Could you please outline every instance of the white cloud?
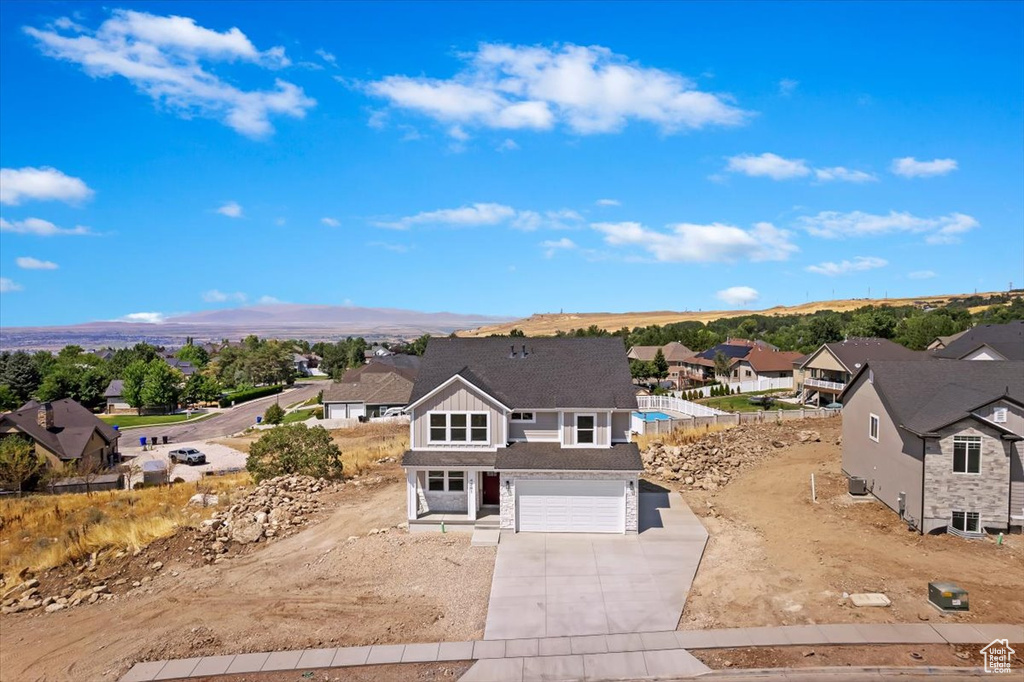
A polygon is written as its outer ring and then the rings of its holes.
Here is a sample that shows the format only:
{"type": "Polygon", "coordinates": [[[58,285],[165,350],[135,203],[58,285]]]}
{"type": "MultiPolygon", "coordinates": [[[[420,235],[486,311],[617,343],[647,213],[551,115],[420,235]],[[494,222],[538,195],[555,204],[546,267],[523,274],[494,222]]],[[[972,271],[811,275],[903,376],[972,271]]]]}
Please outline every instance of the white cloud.
{"type": "Polygon", "coordinates": [[[670,225],[668,232],[655,231],[635,222],[596,223],[591,226],[604,234],[606,243],[612,246],[633,246],[641,248],[651,254],[656,260],[664,262],[730,262],[743,260],[756,261],[774,261],[785,260],[798,249],[790,240],[791,233],[764,222],[755,224],[750,230],[718,223],[704,225],[684,223],[670,225]]]}
{"type": "Polygon", "coordinates": [[[20,291],[24,288],[19,284],[8,278],[4,277],[0,277],[0,294],[20,291]]]}
{"type": "Polygon", "coordinates": [[[120,76],[129,80],[136,88],[162,105],[177,111],[185,118],[196,115],[219,120],[241,134],[258,137],[273,133],[270,116],[281,115],[300,118],[317,103],[294,84],[276,78],[271,90],[245,90],[225,82],[204,63],[243,62],[271,69],[283,67],[290,63],[281,46],[260,52],[237,27],[220,33],[197,25],[192,18],[177,16],[160,16],[128,10],[116,10],[94,31],[69,22],[57,22],[44,30],[25,26],[24,31],[38,41],[40,50],[48,56],[79,64],[92,77],[120,76]]]}
{"type": "Polygon", "coordinates": [[[751,304],[757,301],[760,295],[756,289],[748,286],[733,286],[717,292],[715,297],[730,305],[739,306],[743,307],[751,304]]]}
{"type": "Polygon", "coordinates": [[[793,79],[785,78],[778,81],[778,86],[779,94],[784,97],[788,97],[796,90],[799,85],[799,81],[793,79]]]}
{"type": "Polygon", "coordinates": [[[127,322],[157,324],[162,323],[165,319],[165,314],[158,312],[138,312],[134,313],[128,314],[121,318],[121,321],[127,322]]]}
{"type": "Polygon", "coordinates": [[[243,214],[243,210],[240,204],[234,201],[230,201],[225,203],[215,210],[217,213],[231,218],[240,218],[243,214]]]}
{"type": "Polygon", "coordinates": [[[532,231],[540,229],[570,229],[578,227],[583,218],[578,212],[566,209],[540,212],[528,210],[520,210],[510,224],[513,228],[526,231],[532,231]]]}
{"type": "Polygon", "coordinates": [[[247,300],[246,294],[239,292],[227,293],[216,289],[212,289],[202,293],[201,297],[204,302],[216,303],[227,302],[229,301],[243,303],[247,300]]]}
{"type": "Polygon", "coordinates": [[[892,160],[891,170],[894,174],[909,178],[941,176],[958,169],[958,162],[954,159],[950,158],[927,161],[919,161],[913,157],[905,157],[892,160]]]}
{"type": "Polygon", "coordinates": [[[544,254],[545,258],[551,258],[560,250],[571,250],[576,248],[577,246],[573,241],[564,237],[557,240],[544,240],[540,245],[544,250],[544,254]]]}
{"type": "Polygon", "coordinates": [[[817,168],[814,170],[816,179],[821,182],[838,181],[856,183],[860,183],[877,181],[877,177],[869,173],[863,171],[846,168],[842,166],[827,168],[817,168]]]}
{"type": "Polygon", "coordinates": [[[72,203],[89,199],[95,193],[81,179],[69,176],[52,167],[25,167],[21,168],[0,168],[0,204],[9,205],[17,205],[26,200],[55,200],[72,203]]]}
{"type": "Polygon", "coordinates": [[[594,203],[598,206],[605,207],[614,207],[621,206],[621,202],[619,200],[607,198],[603,199],[599,199],[594,203]]]}
{"type": "Polygon", "coordinates": [[[16,257],[16,263],[19,268],[34,270],[55,270],[59,268],[57,264],[51,261],[46,261],[34,258],[35,257],[16,257]]]}
{"type": "Polygon", "coordinates": [[[335,55],[321,48],[315,51],[315,54],[328,64],[335,66],[337,61],[335,55]]]}
{"type": "Polygon", "coordinates": [[[858,256],[850,260],[843,260],[840,262],[824,262],[817,265],[807,266],[806,271],[827,276],[837,276],[849,274],[855,272],[860,272],[884,267],[889,264],[885,259],[874,257],[868,257],[858,256]]]}
{"type": "Polygon", "coordinates": [[[979,227],[978,221],[971,216],[959,213],[933,218],[921,218],[906,212],[900,213],[893,211],[886,215],[878,215],[855,211],[846,213],[826,211],[813,216],[805,216],[798,219],[796,224],[814,236],[836,239],[851,237],[878,236],[894,233],[926,234],[925,241],[930,244],[941,244],[956,243],[962,233],[979,227]]]}
{"type": "Polygon", "coordinates": [[[388,100],[393,107],[411,110],[448,124],[459,124],[490,128],[549,130],[560,124],[579,134],[616,132],[632,120],[648,122],[669,133],[684,129],[697,129],[712,125],[740,125],[751,115],[731,103],[730,97],[699,91],[693,81],[671,72],[638,65],[604,47],[567,45],[550,48],[483,43],[476,52],[461,55],[468,64],[450,80],[392,75],[366,85],[368,93],[388,100]]]}
{"type": "Polygon", "coordinates": [[[267,295],[263,295],[256,301],[260,305],[276,305],[284,303],[279,299],[275,297],[267,295]]]}
{"type": "Polygon", "coordinates": [[[19,221],[8,221],[0,217],[0,231],[47,237],[65,235],[91,235],[96,234],[87,227],[79,226],[72,228],[62,228],[48,221],[32,217],[19,221]]]}
{"type": "Polygon", "coordinates": [[[379,227],[406,230],[418,225],[435,225],[453,227],[471,227],[504,225],[524,231],[531,231],[539,229],[570,229],[578,227],[584,217],[575,211],[567,209],[542,211],[519,210],[503,204],[493,203],[475,203],[456,208],[428,211],[390,221],[380,221],[373,223],[379,227]]]}
{"type": "Polygon", "coordinates": [[[369,242],[368,246],[376,248],[379,248],[397,253],[406,253],[411,249],[408,245],[399,243],[376,241],[374,242],[369,242]]]}
{"type": "Polygon", "coordinates": [[[455,140],[459,142],[464,142],[470,140],[470,136],[460,125],[453,125],[448,131],[448,135],[455,140]]]}
{"type": "Polygon", "coordinates": [[[728,158],[727,171],[741,173],[753,177],[769,177],[775,180],[785,180],[809,175],[811,171],[803,159],[786,159],[772,153],[765,153],[760,155],[742,154],[728,158]]]}
{"type": "Polygon", "coordinates": [[[330,217],[323,217],[320,222],[324,225],[330,227],[338,227],[342,224],[337,219],[330,217]]]}
{"type": "Polygon", "coordinates": [[[911,279],[921,280],[922,279],[928,279],[936,277],[938,275],[933,271],[929,270],[922,270],[918,271],[915,271],[908,273],[907,277],[911,279]]]}
{"type": "Polygon", "coordinates": [[[501,142],[496,149],[498,152],[513,151],[518,150],[520,147],[515,141],[510,138],[507,138],[501,142]]]}

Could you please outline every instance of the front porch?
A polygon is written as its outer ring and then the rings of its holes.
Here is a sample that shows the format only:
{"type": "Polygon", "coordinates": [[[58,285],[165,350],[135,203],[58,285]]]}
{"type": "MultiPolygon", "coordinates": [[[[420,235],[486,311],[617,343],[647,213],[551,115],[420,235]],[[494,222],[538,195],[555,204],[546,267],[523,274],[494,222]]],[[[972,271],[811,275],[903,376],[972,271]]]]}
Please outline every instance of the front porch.
{"type": "Polygon", "coordinates": [[[498,526],[500,498],[500,474],[491,467],[482,468],[451,468],[407,469],[407,517],[411,528],[416,525],[439,526],[443,523],[451,527],[466,526],[472,528],[479,521],[493,517],[494,526],[498,526]]]}

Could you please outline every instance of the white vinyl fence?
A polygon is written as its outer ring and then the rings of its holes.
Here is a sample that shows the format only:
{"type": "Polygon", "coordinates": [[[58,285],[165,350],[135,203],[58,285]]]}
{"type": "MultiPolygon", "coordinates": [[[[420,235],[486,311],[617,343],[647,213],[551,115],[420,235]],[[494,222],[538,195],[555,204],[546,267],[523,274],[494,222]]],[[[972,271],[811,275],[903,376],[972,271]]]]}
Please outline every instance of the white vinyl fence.
{"type": "MultiPolygon", "coordinates": [[[[726,384],[733,393],[738,386],[741,393],[748,393],[761,391],[794,389],[794,382],[792,377],[783,377],[781,378],[761,378],[757,380],[734,382],[726,384]]],[[[708,386],[693,388],[675,392],[677,393],[698,393],[703,397],[709,397],[713,386],[708,386]]]]}
{"type": "Polygon", "coordinates": [[[639,411],[646,411],[667,410],[694,417],[701,417],[728,414],[727,412],[672,396],[637,396],[639,411]]]}

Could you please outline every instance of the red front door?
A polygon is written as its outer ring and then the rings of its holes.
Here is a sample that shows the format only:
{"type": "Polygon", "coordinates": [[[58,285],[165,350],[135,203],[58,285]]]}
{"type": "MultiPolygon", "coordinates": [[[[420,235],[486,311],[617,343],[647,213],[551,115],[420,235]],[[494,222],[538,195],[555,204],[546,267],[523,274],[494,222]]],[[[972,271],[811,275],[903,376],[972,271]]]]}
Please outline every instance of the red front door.
{"type": "Polygon", "coordinates": [[[490,472],[484,472],[483,477],[482,500],[482,504],[487,505],[498,505],[500,502],[500,477],[498,473],[490,472]]]}

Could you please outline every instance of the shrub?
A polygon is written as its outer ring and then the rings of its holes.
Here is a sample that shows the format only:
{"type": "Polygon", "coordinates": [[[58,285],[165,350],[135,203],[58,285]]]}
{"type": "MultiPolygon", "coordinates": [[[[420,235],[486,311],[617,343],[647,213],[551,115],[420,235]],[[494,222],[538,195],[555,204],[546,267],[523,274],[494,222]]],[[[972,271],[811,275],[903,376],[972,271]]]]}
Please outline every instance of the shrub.
{"type": "Polygon", "coordinates": [[[323,390],[321,389],[318,393],[316,397],[316,404],[321,405],[323,404],[323,390]]]}
{"type": "Polygon", "coordinates": [[[319,419],[323,419],[324,417],[324,408],[322,407],[318,407],[318,408],[314,410],[313,414],[315,418],[319,419]]]}
{"type": "Polygon", "coordinates": [[[219,401],[219,406],[223,408],[231,407],[232,403],[238,404],[259,398],[280,393],[283,387],[279,385],[254,388],[249,388],[225,395],[219,401]]]}
{"type": "Polygon", "coordinates": [[[340,478],[342,474],[341,452],[323,427],[319,426],[308,428],[303,424],[293,424],[267,431],[250,447],[246,468],[257,482],[280,475],[297,474],[328,478],[340,478]]]}
{"type": "Polygon", "coordinates": [[[285,410],[276,402],[267,407],[263,417],[264,423],[271,424],[281,424],[285,415],[285,410]]]}

